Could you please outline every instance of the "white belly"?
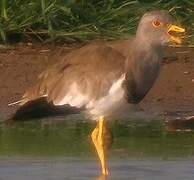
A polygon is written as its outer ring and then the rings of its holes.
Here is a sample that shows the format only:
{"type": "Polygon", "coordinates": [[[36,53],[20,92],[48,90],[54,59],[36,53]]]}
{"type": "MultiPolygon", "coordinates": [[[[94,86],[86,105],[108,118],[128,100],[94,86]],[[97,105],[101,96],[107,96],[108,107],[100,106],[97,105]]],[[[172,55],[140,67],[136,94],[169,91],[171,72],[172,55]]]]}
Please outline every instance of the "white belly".
{"type": "Polygon", "coordinates": [[[81,94],[79,91],[78,85],[75,83],[72,84],[68,92],[60,102],[54,104],[57,105],[61,105],[68,104],[75,107],[79,108],[83,106],[86,108],[86,113],[91,117],[89,118],[96,119],[100,117],[98,116],[102,116],[107,117],[119,112],[120,112],[127,109],[126,108],[129,104],[126,102],[125,97],[125,91],[122,85],[122,84],[125,79],[125,74],[123,74],[120,78],[113,83],[108,92],[106,96],[102,97],[99,99],[92,99],[86,94],[81,94]]]}
{"type": "Polygon", "coordinates": [[[111,87],[107,95],[97,100],[89,102],[86,107],[87,109],[87,113],[94,119],[98,118],[100,116],[109,116],[115,112],[121,110],[126,103],[126,101],[124,97],[125,92],[122,86],[122,84],[125,79],[125,75],[123,74],[111,87]]]}

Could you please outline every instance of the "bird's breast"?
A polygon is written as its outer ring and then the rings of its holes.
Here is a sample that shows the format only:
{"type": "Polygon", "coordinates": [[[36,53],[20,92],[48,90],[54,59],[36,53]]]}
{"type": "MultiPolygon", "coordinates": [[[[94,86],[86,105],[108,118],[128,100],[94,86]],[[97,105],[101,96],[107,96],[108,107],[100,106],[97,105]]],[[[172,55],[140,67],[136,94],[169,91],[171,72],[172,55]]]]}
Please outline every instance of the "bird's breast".
{"type": "Polygon", "coordinates": [[[125,94],[125,90],[123,87],[123,83],[125,80],[125,74],[122,74],[120,78],[116,80],[115,81],[111,86],[109,90],[106,95],[95,100],[91,100],[87,105],[86,107],[89,113],[93,118],[94,120],[96,117],[103,116],[110,116],[114,112],[119,110],[124,103],[126,103],[124,96],[125,94]]]}

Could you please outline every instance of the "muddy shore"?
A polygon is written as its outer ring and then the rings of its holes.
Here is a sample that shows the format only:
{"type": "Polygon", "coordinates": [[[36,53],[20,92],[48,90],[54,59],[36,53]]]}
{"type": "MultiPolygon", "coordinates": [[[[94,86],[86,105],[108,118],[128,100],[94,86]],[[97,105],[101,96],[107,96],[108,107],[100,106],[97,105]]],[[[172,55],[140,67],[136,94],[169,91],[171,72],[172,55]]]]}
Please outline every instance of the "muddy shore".
{"type": "MultiPolygon", "coordinates": [[[[82,45],[46,45],[21,43],[19,44],[4,48],[0,48],[0,110],[1,116],[6,117],[10,115],[14,111],[17,106],[8,106],[9,103],[19,100],[26,88],[30,86],[36,79],[39,73],[49,65],[53,63],[72,50],[81,46],[82,45]]],[[[182,112],[190,114],[194,112],[194,48],[175,48],[169,47],[166,52],[161,73],[154,86],[143,101],[141,103],[141,107],[147,111],[163,113],[168,112],[182,112]]]]}

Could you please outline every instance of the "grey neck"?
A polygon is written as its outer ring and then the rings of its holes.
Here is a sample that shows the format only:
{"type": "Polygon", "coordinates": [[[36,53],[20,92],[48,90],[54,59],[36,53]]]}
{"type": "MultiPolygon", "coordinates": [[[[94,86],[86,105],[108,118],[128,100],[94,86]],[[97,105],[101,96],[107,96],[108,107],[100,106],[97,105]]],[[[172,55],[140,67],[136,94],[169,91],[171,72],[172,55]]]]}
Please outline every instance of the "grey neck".
{"type": "Polygon", "coordinates": [[[139,35],[139,37],[137,34],[134,40],[134,46],[135,44],[134,49],[136,45],[140,50],[148,51],[146,50],[150,51],[151,50],[157,52],[161,52],[159,53],[163,52],[164,46],[160,44],[156,44],[149,39],[143,37],[139,35]]]}
{"type": "Polygon", "coordinates": [[[144,66],[146,68],[152,64],[153,65],[158,64],[160,67],[163,57],[163,53],[164,47],[162,46],[155,46],[152,44],[143,40],[141,40],[136,37],[135,39],[134,37],[133,43],[132,41],[133,47],[132,45],[128,55],[128,58],[126,58],[126,71],[128,71],[133,66],[140,67],[144,66]]]}
{"type": "Polygon", "coordinates": [[[126,65],[125,68],[127,80],[126,83],[128,95],[128,102],[136,103],[140,102],[150,89],[153,85],[159,73],[161,65],[162,57],[163,47],[159,46],[153,46],[153,44],[147,42],[137,38],[135,39],[134,40],[133,45],[130,50],[130,52],[126,61],[126,65]]]}

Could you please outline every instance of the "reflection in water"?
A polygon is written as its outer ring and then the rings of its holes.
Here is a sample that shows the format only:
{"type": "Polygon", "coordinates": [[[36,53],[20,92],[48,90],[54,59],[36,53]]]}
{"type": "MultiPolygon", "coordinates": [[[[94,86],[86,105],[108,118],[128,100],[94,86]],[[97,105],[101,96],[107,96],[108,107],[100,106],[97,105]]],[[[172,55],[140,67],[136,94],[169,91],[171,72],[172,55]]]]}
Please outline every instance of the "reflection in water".
{"type": "MultiPolygon", "coordinates": [[[[47,121],[41,120],[37,121],[18,123],[11,127],[6,127],[2,125],[0,129],[0,156],[14,155],[49,156],[93,157],[93,149],[90,143],[90,134],[95,125],[90,122],[74,120],[68,121],[47,121]]],[[[194,151],[194,134],[192,131],[188,132],[167,132],[162,120],[155,120],[148,122],[128,120],[129,121],[116,121],[108,123],[113,135],[114,143],[110,143],[110,133],[108,143],[112,145],[110,153],[110,158],[137,158],[156,157],[164,159],[174,157],[185,157],[192,156],[194,151]]]]}
{"type": "Polygon", "coordinates": [[[18,180],[27,179],[34,179],[34,174],[39,179],[78,179],[89,180],[94,179],[98,180],[139,179],[145,180],[146,179],[177,179],[180,177],[183,179],[193,179],[193,173],[194,163],[191,161],[194,153],[194,132],[167,132],[163,122],[159,119],[148,122],[132,120],[124,121],[118,121],[110,122],[109,126],[112,131],[114,139],[109,155],[110,176],[107,178],[103,176],[96,176],[100,171],[99,165],[96,160],[94,150],[90,143],[90,139],[89,135],[95,125],[90,122],[74,120],[68,121],[43,121],[45,120],[18,123],[8,128],[2,124],[0,128],[0,179],[14,179],[18,180]],[[173,176],[168,175],[173,173],[173,176]]]}
{"type": "Polygon", "coordinates": [[[107,180],[107,176],[102,175],[100,176],[95,180],[107,180]]]}

